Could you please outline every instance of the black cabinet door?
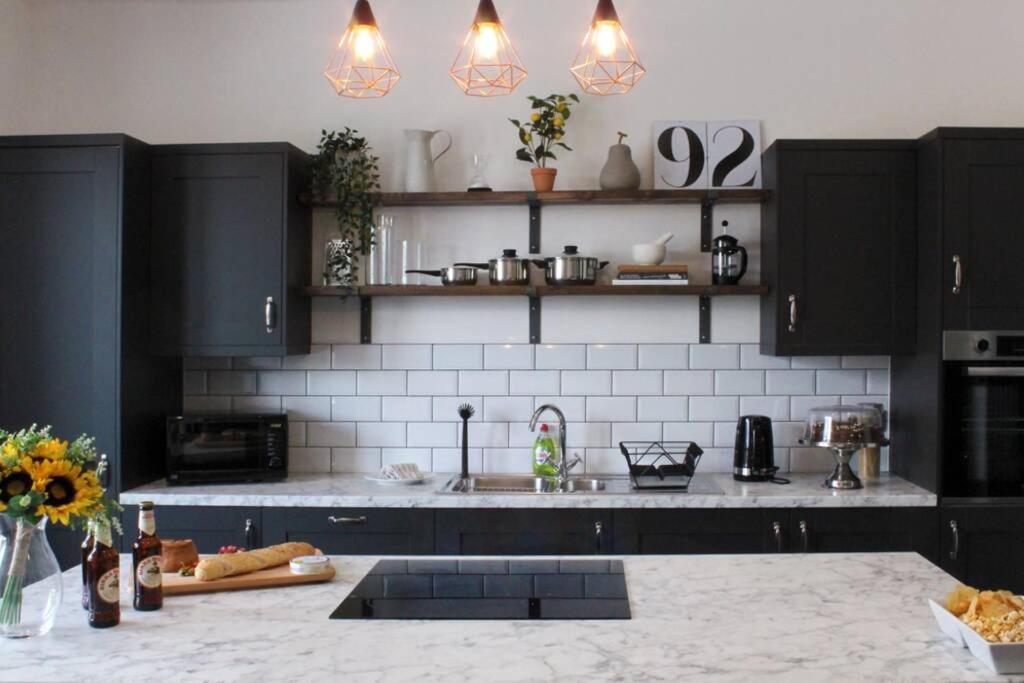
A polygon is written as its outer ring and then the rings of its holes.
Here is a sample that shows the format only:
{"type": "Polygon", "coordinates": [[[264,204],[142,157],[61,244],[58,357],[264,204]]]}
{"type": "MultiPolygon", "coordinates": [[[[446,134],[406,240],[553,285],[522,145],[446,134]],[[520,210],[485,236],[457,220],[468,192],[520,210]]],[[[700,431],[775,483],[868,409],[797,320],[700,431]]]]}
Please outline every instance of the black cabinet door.
{"type": "Polygon", "coordinates": [[[309,282],[309,213],[297,206],[293,194],[298,191],[294,156],[282,145],[216,145],[154,147],[152,201],[154,236],[152,243],[153,293],[153,343],[155,352],[173,355],[283,355],[287,352],[308,353],[309,303],[301,298],[299,289],[309,282]],[[305,325],[305,332],[289,328],[305,325]]]}
{"type": "MultiPolygon", "coordinates": [[[[228,545],[249,549],[261,547],[264,543],[261,527],[261,509],[257,507],[173,506],[158,506],[156,512],[157,535],[162,539],[193,539],[200,553],[217,553],[220,547],[228,545]]],[[[137,536],[138,507],[130,504],[125,506],[122,518],[124,532],[122,550],[130,553],[131,546],[137,536]]]]}
{"type": "Polygon", "coordinates": [[[937,532],[937,509],[928,507],[909,508],[843,508],[839,509],[813,508],[796,509],[791,512],[791,549],[796,552],[917,552],[933,561],[937,560],[938,545],[937,532]]]}
{"type": "Polygon", "coordinates": [[[449,555],[574,554],[600,554],[612,551],[612,513],[605,510],[556,509],[440,509],[435,512],[435,544],[437,553],[449,555]]]}
{"type": "Polygon", "coordinates": [[[1024,594],[1024,546],[1024,506],[994,505],[944,507],[942,512],[941,535],[941,564],[944,569],[969,585],[985,589],[1004,589],[1024,594]]]}
{"type": "Polygon", "coordinates": [[[909,350],[913,342],[913,317],[916,252],[916,157],[909,144],[830,141],[777,141],[764,155],[765,178],[774,195],[762,210],[762,279],[772,290],[762,301],[761,352],[777,355],[886,355],[909,350]]]}
{"type": "Polygon", "coordinates": [[[1020,218],[1024,204],[1024,140],[954,140],[944,142],[944,168],[945,190],[943,209],[944,276],[943,285],[945,329],[1024,329],[1024,271],[1021,267],[1021,256],[1024,252],[1024,235],[1020,218]],[[955,288],[957,262],[961,271],[961,287],[955,288]]]}
{"type": "Polygon", "coordinates": [[[635,509],[637,510],[614,510],[614,552],[626,554],[676,554],[784,552],[789,516],[789,510],[755,509],[635,509]]]}
{"type": "Polygon", "coordinates": [[[434,550],[434,512],[427,509],[404,509],[300,508],[264,508],[264,538],[268,544],[296,541],[308,542],[327,554],[374,555],[409,554],[432,554],[434,550]]]}

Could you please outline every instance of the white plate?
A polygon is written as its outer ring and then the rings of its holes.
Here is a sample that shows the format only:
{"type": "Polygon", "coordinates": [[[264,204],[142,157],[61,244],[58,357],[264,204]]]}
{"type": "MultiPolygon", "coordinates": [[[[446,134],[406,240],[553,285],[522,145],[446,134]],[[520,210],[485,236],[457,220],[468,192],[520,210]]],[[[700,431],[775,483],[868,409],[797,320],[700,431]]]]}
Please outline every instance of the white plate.
{"type": "Polygon", "coordinates": [[[434,475],[426,475],[420,479],[388,479],[373,475],[365,475],[363,479],[380,485],[399,486],[419,485],[434,479],[434,475]]]}
{"type": "Polygon", "coordinates": [[[976,658],[997,674],[1017,674],[1024,673],[1024,643],[992,643],[986,640],[944,607],[944,601],[929,600],[932,611],[942,631],[961,647],[967,647],[976,658]],[[954,625],[959,632],[955,635],[952,631],[954,625]]]}

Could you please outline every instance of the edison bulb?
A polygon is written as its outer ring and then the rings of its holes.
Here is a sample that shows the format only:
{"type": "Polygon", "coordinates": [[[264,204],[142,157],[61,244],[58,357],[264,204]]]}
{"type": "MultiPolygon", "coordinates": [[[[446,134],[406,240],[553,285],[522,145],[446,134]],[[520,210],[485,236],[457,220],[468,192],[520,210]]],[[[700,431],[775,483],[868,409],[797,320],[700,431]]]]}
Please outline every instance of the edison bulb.
{"type": "Polygon", "coordinates": [[[475,51],[476,55],[484,59],[493,59],[497,56],[499,45],[499,39],[496,24],[488,22],[482,22],[477,25],[475,44],[475,51]]]}
{"type": "Polygon", "coordinates": [[[372,59],[376,50],[376,46],[374,36],[374,27],[366,25],[359,25],[354,28],[353,45],[355,54],[358,60],[364,61],[368,61],[372,59]]]}
{"type": "Polygon", "coordinates": [[[610,57],[614,55],[617,49],[618,39],[618,35],[620,28],[618,22],[605,20],[596,22],[593,42],[599,54],[603,57],[610,57]]]}

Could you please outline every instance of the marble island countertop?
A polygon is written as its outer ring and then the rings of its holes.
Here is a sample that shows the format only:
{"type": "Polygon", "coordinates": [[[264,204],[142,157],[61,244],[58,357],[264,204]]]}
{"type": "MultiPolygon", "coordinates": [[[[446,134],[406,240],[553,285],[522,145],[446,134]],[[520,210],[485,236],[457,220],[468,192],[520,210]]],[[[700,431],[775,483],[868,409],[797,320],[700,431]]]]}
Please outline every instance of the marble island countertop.
{"type": "MultiPolygon", "coordinates": [[[[47,636],[5,643],[1,681],[252,681],[336,680],[357,681],[445,681],[641,680],[762,681],[909,680],[946,681],[1010,680],[996,676],[941,633],[928,609],[927,598],[947,593],[955,579],[914,553],[869,554],[628,556],[623,560],[632,614],[631,621],[340,621],[327,617],[375,563],[377,558],[334,557],[337,575],[330,583],[274,589],[168,597],[160,612],[133,612],[127,571],[121,585],[122,621],[109,630],[91,630],[79,603],[80,573],[76,567],[65,573],[64,601],[55,627],[47,636]]],[[[125,554],[120,566],[130,572],[131,559],[125,554]]]]}
{"type": "Polygon", "coordinates": [[[124,492],[120,496],[120,503],[127,505],[149,500],[159,505],[286,507],[455,508],[679,508],[906,507],[936,506],[936,495],[893,475],[884,474],[879,481],[867,483],[864,489],[849,491],[834,491],[822,487],[825,474],[792,474],[790,485],[736,482],[727,474],[698,475],[694,480],[694,492],[641,492],[629,490],[628,479],[621,477],[613,481],[606,492],[561,494],[452,494],[438,492],[453,475],[439,474],[427,483],[411,486],[384,486],[367,481],[358,474],[295,474],[282,482],[250,484],[183,486],[168,486],[161,481],[124,492]]]}

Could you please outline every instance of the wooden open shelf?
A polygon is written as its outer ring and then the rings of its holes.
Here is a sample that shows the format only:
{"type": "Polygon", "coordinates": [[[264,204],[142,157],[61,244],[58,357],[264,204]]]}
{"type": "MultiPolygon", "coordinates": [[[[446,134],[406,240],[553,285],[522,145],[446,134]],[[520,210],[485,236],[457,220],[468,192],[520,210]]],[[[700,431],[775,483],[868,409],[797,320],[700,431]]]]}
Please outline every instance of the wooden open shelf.
{"type": "MultiPolygon", "coordinates": [[[[393,207],[402,206],[527,205],[534,203],[546,205],[595,204],[699,204],[709,202],[754,203],[761,202],[770,197],[770,190],[733,189],[717,190],[645,190],[627,191],[567,190],[542,193],[523,191],[459,192],[386,192],[380,194],[380,205],[393,207]]],[[[300,201],[305,205],[312,207],[335,207],[338,203],[337,199],[317,197],[309,194],[301,194],[300,201]]]]}

